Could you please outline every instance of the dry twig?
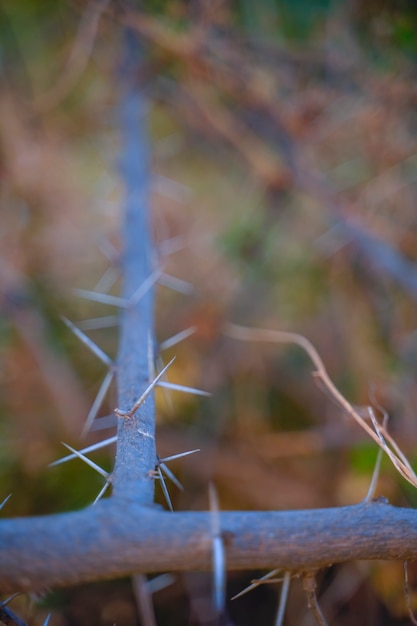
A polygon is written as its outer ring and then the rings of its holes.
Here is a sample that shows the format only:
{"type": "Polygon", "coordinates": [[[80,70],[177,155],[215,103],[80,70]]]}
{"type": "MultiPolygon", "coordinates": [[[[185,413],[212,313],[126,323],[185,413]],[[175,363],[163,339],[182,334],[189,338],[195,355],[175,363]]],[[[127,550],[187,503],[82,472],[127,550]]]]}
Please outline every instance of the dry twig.
{"type": "Polygon", "coordinates": [[[398,446],[386,430],[385,426],[378,423],[371,407],[368,407],[368,413],[375,431],[370,427],[366,421],[346,398],[339,391],[329,377],[322,360],[313,344],[305,337],[296,333],[274,330],[268,330],[253,328],[248,328],[228,323],[223,331],[225,335],[235,339],[247,341],[296,344],[306,352],[317,369],[312,373],[324,386],[342,409],[355,420],[388,456],[396,469],[410,484],[417,488],[417,477],[412,467],[398,446]]]}

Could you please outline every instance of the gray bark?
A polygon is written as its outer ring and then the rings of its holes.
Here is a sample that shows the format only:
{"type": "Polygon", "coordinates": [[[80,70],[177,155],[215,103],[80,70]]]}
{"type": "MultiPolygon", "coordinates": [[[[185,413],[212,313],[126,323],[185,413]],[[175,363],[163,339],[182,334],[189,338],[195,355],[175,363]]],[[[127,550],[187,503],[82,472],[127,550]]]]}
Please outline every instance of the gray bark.
{"type": "MultiPolygon", "coordinates": [[[[202,570],[210,570],[212,566],[211,512],[168,512],[155,508],[142,507],[132,501],[123,503],[117,498],[111,498],[81,511],[43,517],[0,521],[1,558],[0,563],[0,589],[3,594],[20,590],[37,590],[129,575],[133,573],[202,570]]],[[[397,508],[381,502],[371,502],[341,508],[274,512],[220,512],[220,529],[225,547],[227,568],[231,570],[260,568],[299,571],[315,570],[335,563],[361,559],[388,559],[411,560],[417,558],[417,511],[410,509],[397,508]]]]}

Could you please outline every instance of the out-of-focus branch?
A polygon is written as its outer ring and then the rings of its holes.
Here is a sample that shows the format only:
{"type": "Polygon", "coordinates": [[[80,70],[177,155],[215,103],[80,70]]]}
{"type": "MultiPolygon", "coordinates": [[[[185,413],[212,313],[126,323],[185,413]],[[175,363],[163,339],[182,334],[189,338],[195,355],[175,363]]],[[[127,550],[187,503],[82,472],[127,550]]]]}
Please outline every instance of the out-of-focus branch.
{"type": "Polygon", "coordinates": [[[73,89],[86,67],[92,52],[101,15],[108,5],[110,0],[92,0],[87,6],[81,18],[77,34],[65,68],[58,79],[50,89],[38,97],[33,104],[33,108],[36,113],[46,113],[68,95],[69,92],[73,89]]]}
{"type": "Polygon", "coordinates": [[[35,308],[35,304],[31,300],[30,287],[29,282],[23,274],[2,260],[0,264],[0,309],[12,322],[27,349],[37,364],[46,389],[56,408],[56,414],[61,419],[65,433],[77,437],[81,428],[80,421],[87,412],[88,408],[88,403],[81,386],[67,360],[52,349],[48,335],[48,328],[40,312],[35,308]]]}
{"type": "Polygon", "coordinates": [[[340,222],[340,230],[343,236],[359,250],[360,255],[364,257],[369,264],[370,269],[382,274],[390,277],[400,285],[415,299],[417,299],[417,266],[414,262],[409,261],[397,250],[393,248],[387,243],[379,239],[359,226],[345,220],[340,222]]]}

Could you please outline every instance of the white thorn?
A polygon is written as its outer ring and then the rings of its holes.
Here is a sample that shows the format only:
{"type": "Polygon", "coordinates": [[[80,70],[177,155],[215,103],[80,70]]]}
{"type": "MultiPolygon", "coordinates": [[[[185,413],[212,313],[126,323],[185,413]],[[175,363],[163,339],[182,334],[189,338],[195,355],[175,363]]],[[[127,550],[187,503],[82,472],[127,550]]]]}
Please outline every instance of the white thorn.
{"type": "Polygon", "coordinates": [[[173,383],[166,381],[158,381],[158,386],[177,391],[190,394],[195,395],[206,397],[210,397],[212,394],[209,392],[202,390],[186,386],[173,383]]]}
{"type": "Polygon", "coordinates": [[[288,570],[284,575],[283,583],[282,584],[280,597],[276,620],[275,622],[275,626],[282,626],[284,619],[285,611],[287,603],[289,588],[290,587],[291,575],[288,570]]]}
{"type": "Polygon", "coordinates": [[[171,470],[162,462],[160,462],[159,465],[161,469],[165,474],[177,487],[179,489],[184,492],[184,488],[180,481],[179,481],[171,470]]]}
{"type": "Polygon", "coordinates": [[[160,278],[162,274],[161,270],[157,269],[144,281],[134,293],[129,300],[128,306],[133,306],[137,304],[146,294],[151,288],[160,278]]]}
{"type": "Polygon", "coordinates": [[[109,266],[94,287],[93,291],[98,292],[108,292],[116,282],[120,274],[120,268],[113,266],[109,266]]]}
{"type": "Polygon", "coordinates": [[[192,326],[176,334],[160,343],[159,346],[160,350],[165,350],[172,347],[176,345],[180,342],[184,340],[196,332],[197,328],[194,326],[192,326]]]}
{"type": "Polygon", "coordinates": [[[78,322],[78,328],[82,330],[93,330],[114,327],[119,325],[119,316],[115,315],[106,316],[95,318],[88,319],[78,322]]]}
{"type": "MultiPolygon", "coordinates": [[[[117,435],[91,445],[87,447],[80,450],[79,452],[83,454],[87,454],[88,453],[112,444],[117,441],[117,435]]],[[[77,454],[68,455],[49,464],[49,467],[53,467],[66,462],[75,458],[77,458],[77,454]]]]}
{"type": "Polygon", "coordinates": [[[124,298],[123,298],[100,292],[96,292],[82,289],[74,289],[73,292],[76,295],[84,299],[110,305],[116,306],[120,308],[126,308],[130,302],[124,298]]]}
{"type": "Polygon", "coordinates": [[[132,417],[135,412],[146,399],[151,392],[164,374],[174,361],[175,356],[163,369],[155,378],[146,389],[135,403],[133,407],[128,411],[126,412],[119,409],[115,409],[116,415],[120,417],[132,417]]]}
{"type": "Polygon", "coordinates": [[[92,505],[96,504],[102,497],[108,488],[110,484],[110,480],[106,480],[106,482],[102,489],[101,489],[99,493],[93,502],[92,505]]]}
{"type": "Polygon", "coordinates": [[[173,455],[160,459],[160,463],[165,463],[179,458],[193,454],[200,451],[200,449],[196,449],[192,450],[173,455]]]}
{"type": "Polygon", "coordinates": [[[165,273],[162,273],[158,281],[162,285],[180,293],[186,294],[186,295],[194,293],[194,287],[189,283],[183,280],[165,273]]]}
{"type": "Polygon", "coordinates": [[[63,442],[61,442],[63,445],[88,465],[94,469],[100,474],[107,479],[110,477],[109,473],[107,472],[98,465],[91,460],[80,452],[73,448],[69,445],[63,442]]]}
{"type": "Polygon", "coordinates": [[[175,582],[175,577],[171,574],[162,574],[152,579],[148,580],[147,584],[149,592],[152,594],[161,590],[169,586],[175,582]]]}
{"type": "Polygon", "coordinates": [[[98,247],[102,253],[107,259],[110,263],[116,264],[120,256],[118,251],[112,243],[106,238],[101,238],[97,243],[98,247]]]}
{"type": "Polygon", "coordinates": [[[9,495],[4,498],[4,499],[0,504],[0,511],[3,508],[8,501],[12,495],[12,493],[9,494],[9,495]]]}
{"type": "Polygon", "coordinates": [[[96,417],[99,410],[103,402],[105,396],[111,384],[114,377],[114,371],[112,368],[106,375],[99,389],[95,399],[87,417],[81,433],[81,437],[85,437],[89,431],[92,423],[96,417]]]}
{"type": "Polygon", "coordinates": [[[113,366],[112,365],[112,361],[97,344],[96,344],[83,332],[69,320],[63,316],[61,318],[66,325],[81,341],[85,346],[89,348],[92,353],[96,356],[105,364],[109,367],[113,366]]]}
{"type": "Polygon", "coordinates": [[[157,467],[157,470],[158,476],[161,482],[161,485],[166,501],[171,512],[173,512],[172,502],[171,501],[168,490],[165,483],[160,467],[157,467]]]}

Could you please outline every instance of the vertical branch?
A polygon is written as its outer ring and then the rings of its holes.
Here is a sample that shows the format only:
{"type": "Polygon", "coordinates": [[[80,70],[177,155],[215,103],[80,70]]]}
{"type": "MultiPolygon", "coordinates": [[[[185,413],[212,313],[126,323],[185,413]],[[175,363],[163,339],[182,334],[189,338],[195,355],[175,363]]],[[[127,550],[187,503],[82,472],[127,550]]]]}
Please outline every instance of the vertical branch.
{"type": "MultiPolygon", "coordinates": [[[[153,289],[148,290],[139,300],[131,297],[152,272],[152,249],[149,216],[149,156],[146,128],[147,103],[139,85],[138,76],[142,54],[136,36],[127,29],[125,35],[121,88],[120,121],[123,143],[121,161],[121,171],[125,186],[125,212],[123,234],[124,247],[123,254],[123,281],[122,295],[129,303],[122,314],[119,350],[117,361],[118,389],[118,405],[122,411],[128,411],[149,384],[149,370],[148,349],[149,337],[153,338],[153,289]]],[[[119,417],[117,450],[113,480],[115,496],[133,500],[149,505],[153,502],[154,483],[148,472],[156,465],[154,403],[152,392],[147,399],[131,417],[119,417]]]]}
{"type": "Polygon", "coordinates": [[[314,571],[309,571],[304,573],[303,578],[303,587],[307,597],[308,607],[314,619],[317,626],[327,626],[327,623],[322,613],[318,603],[316,592],[317,586],[316,579],[314,571]]]}

